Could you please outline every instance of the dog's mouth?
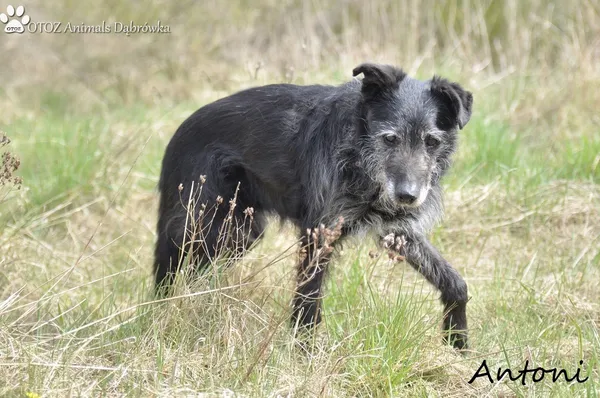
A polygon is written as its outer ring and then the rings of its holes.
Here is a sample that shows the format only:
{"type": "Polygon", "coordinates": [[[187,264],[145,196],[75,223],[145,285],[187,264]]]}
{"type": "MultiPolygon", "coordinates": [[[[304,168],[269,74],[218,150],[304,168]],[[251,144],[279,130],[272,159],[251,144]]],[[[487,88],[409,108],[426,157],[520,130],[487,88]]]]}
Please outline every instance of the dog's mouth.
{"type": "Polygon", "coordinates": [[[383,214],[381,215],[396,216],[406,214],[419,208],[426,199],[427,193],[425,194],[425,198],[416,200],[416,202],[409,204],[399,202],[385,193],[385,190],[382,190],[380,195],[372,203],[371,208],[378,213],[383,214]]]}

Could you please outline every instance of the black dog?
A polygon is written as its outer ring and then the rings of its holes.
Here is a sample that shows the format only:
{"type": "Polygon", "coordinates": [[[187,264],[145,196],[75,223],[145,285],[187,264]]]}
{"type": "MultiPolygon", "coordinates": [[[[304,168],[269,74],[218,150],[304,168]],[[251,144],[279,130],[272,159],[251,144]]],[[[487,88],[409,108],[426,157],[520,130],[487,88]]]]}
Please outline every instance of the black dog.
{"type": "MultiPolygon", "coordinates": [[[[185,205],[194,188],[201,184],[203,197],[213,201],[219,194],[226,199],[236,197],[237,206],[216,208],[216,219],[230,217],[240,226],[245,220],[244,208],[254,208],[254,219],[244,241],[233,239],[225,243],[232,250],[243,251],[263,232],[266,216],[270,213],[291,221],[301,229],[303,244],[309,249],[301,262],[297,292],[293,304],[293,320],[296,325],[310,327],[319,323],[322,280],[331,250],[321,250],[323,242],[307,230],[322,225],[330,227],[343,217],[342,237],[360,230],[370,229],[377,233],[387,247],[396,251],[441,292],[441,300],[445,306],[444,329],[450,342],[457,348],[466,348],[466,319],[467,285],[459,274],[427,240],[426,234],[442,215],[442,194],[440,179],[450,165],[450,158],[456,147],[457,133],[471,119],[472,95],[457,84],[438,77],[422,82],[406,76],[402,70],[387,65],[363,64],[354,69],[353,76],[364,74],[362,81],[356,79],[340,86],[302,86],[279,84],[249,89],[204,106],[192,115],[180,126],[166,149],[159,186],[161,192],[155,265],[157,287],[170,284],[185,254],[195,251],[197,267],[204,267],[218,254],[220,223],[214,223],[188,246],[182,245],[186,238],[187,209],[185,205]]],[[[197,207],[194,217],[199,217],[203,210],[197,207]]]]}

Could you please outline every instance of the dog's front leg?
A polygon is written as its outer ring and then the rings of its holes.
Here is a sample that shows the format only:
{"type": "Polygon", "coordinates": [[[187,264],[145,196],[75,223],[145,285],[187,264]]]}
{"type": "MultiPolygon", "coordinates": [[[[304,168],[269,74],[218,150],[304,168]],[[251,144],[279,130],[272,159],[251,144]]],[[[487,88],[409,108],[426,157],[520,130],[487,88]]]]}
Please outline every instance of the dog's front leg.
{"type": "Polygon", "coordinates": [[[310,329],[317,325],[321,320],[321,306],[322,286],[327,264],[328,264],[333,247],[329,246],[325,247],[318,243],[320,239],[312,236],[302,238],[302,257],[299,265],[297,286],[292,306],[292,327],[305,330],[310,329]]]}
{"type": "Polygon", "coordinates": [[[445,340],[449,342],[457,349],[467,349],[467,329],[466,306],[468,298],[467,284],[457,271],[445,260],[434,246],[423,236],[391,234],[382,239],[384,246],[388,249],[396,252],[405,258],[408,263],[419,272],[434,286],[441,292],[441,300],[445,307],[443,326],[445,334],[445,340]]]}

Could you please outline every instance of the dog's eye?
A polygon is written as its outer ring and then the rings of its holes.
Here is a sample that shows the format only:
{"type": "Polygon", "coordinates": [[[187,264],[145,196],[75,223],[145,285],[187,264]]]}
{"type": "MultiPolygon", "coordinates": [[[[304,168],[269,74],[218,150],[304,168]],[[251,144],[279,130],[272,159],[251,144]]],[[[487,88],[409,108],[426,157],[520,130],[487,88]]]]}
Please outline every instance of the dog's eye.
{"type": "Polygon", "coordinates": [[[389,145],[395,145],[398,139],[397,135],[393,134],[389,134],[384,136],[384,141],[389,145]]]}
{"type": "Polygon", "coordinates": [[[428,135],[425,139],[425,143],[428,147],[433,148],[435,148],[440,144],[440,140],[434,137],[435,136],[428,135]]]}

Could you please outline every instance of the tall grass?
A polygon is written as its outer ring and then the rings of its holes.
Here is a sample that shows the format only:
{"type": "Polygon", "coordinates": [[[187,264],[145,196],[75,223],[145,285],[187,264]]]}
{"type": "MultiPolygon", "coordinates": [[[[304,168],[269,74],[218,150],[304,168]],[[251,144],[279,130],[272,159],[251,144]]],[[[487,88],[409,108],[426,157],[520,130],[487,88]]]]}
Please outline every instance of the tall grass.
{"type": "MultiPolygon", "coordinates": [[[[123,37],[119,35],[31,35],[25,40],[12,36],[5,38],[12,51],[0,75],[13,96],[17,87],[27,92],[30,105],[41,101],[31,81],[47,86],[64,96],[66,91],[101,107],[112,104],[154,102],[160,95],[163,100],[176,101],[196,96],[195,89],[228,90],[252,80],[288,80],[300,82],[330,81],[331,74],[339,74],[339,79],[347,79],[352,64],[368,59],[391,62],[425,75],[442,68],[465,77],[483,73],[498,81],[502,76],[515,75],[528,80],[538,90],[538,83],[550,78],[566,79],[575,74],[582,80],[590,76],[579,71],[597,72],[600,9],[597,0],[582,0],[577,2],[536,0],[527,2],[512,0],[377,1],[367,2],[354,0],[315,2],[289,0],[282,2],[263,0],[249,4],[244,0],[173,4],[161,2],[151,6],[127,2],[107,1],[91,6],[63,0],[58,3],[31,2],[28,9],[34,21],[57,21],[94,24],[117,21],[153,22],[158,19],[171,26],[171,34],[123,37]],[[53,80],[44,79],[51,73],[53,80]]],[[[511,95],[507,87],[501,95],[511,95]]],[[[79,106],[88,107],[84,100],[79,106]]]]}

